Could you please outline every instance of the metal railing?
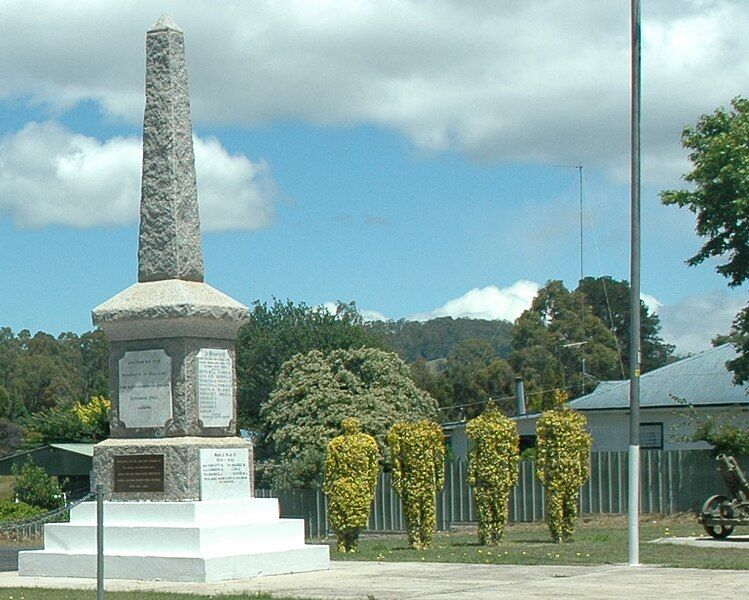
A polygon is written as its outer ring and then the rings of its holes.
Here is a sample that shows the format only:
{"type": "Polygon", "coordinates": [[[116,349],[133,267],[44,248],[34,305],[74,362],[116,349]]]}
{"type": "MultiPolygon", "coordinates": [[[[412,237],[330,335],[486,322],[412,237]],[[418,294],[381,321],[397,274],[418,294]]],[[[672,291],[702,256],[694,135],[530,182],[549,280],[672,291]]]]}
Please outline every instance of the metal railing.
{"type": "Polygon", "coordinates": [[[85,501],[91,500],[95,497],[95,493],[90,493],[85,496],[67,504],[57,509],[20,520],[12,521],[0,522],[0,539],[8,541],[25,541],[38,540],[42,538],[43,534],[44,525],[48,523],[67,522],[72,508],[85,501]]]}

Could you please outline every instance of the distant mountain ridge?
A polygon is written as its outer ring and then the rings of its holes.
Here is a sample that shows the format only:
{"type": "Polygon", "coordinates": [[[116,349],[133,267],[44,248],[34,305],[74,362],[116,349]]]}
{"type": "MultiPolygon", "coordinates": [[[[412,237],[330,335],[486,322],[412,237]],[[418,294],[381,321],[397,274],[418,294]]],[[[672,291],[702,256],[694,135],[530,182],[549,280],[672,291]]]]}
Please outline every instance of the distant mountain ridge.
{"type": "Polygon", "coordinates": [[[422,359],[429,361],[447,357],[455,346],[468,339],[480,339],[488,341],[501,357],[506,358],[511,350],[511,341],[513,324],[507,321],[465,318],[440,317],[426,321],[409,321],[402,319],[395,321],[378,321],[368,322],[365,326],[375,333],[382,336],[391,348],[400,355],[403,360],[409,363],[422,359]]]}

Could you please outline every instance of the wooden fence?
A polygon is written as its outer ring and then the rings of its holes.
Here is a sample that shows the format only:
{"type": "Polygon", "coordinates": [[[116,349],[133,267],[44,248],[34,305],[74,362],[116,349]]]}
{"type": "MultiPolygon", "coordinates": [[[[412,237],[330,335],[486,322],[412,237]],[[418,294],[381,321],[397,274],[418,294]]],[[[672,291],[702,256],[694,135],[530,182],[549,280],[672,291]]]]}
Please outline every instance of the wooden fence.
{"type": "MultiPolygon", "coordinates": [[[[668,514],[698,509],[708,496],[725,492],[712,452],[708,450],[643,450],[641,454],[641,512],[668,514]]],[[[627,511],[627,452],[593,452],[591,456],[591,477],[580,490],[580,514],[619,514],[627,511]]],[[[320,489],[278,490],[257,489],[257,497],[278,497],[282,517],[304,518],[307,537],[313,538],[328,536],[327,511],[327,498],[320,489]]],[[[467,463],[463,460],[446,462],[445,486],[437,499],[437,525],[439,530],[446,530],[454,523],[476,521],[472,492],[466,480],[467,463]]],[[[520,469],[520,478],[509,497],[509,522],[542,520],[545,516],[544,490],[535,477],[533,461],[522,461],[520,469]]],[[[396,532],[404,531],[403,513],[399,497],[393,491],[389,474],[381,471],[369,523],[369,531],[396,532]]],[[[742,465],[748,462],[739,458],[742,465]]]]}

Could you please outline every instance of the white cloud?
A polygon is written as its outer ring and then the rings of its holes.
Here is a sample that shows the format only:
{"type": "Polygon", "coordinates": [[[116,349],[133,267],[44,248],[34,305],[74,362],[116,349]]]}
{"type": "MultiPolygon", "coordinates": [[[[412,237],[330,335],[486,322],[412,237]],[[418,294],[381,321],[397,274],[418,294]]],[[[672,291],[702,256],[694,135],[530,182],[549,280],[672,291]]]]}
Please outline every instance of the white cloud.
{"type": "Polygon", "coordinates": [[[231,154],[214,138],[202,139],[195,136],[194,145],[199,203],[201,211],[201,224],[206,231],[224,231],[242,229],[259,229],[269,224],[274,214],[272,201],[276,194],[276,185],[271,175],[269,165],[264,161],[253,163],[241,154],[231,154]]]}
{"type": "MultiPolygon", "coordinates": [[[[34,227],[57,225],[79,228],[120,225],[137,222],[140,191],[141,140],[133,137],[114,137],[103,141],[71,131],[54,122],[37,123],[31,122],[19,131],[0,138],[0,215],[9,215],[19,226],[34,227]]],[[[194,141],[201,219],[204,231],[220,231],[232,229],[256,229],[267,225],[272,217],[275,186],[267,163],[253,163],[244,156],[229,154],[215,138],[204,140],[196,137],[194,141]]]]}
{"type": "Polygon", "coordinates": [[[645,293],[641,293],[640,296],[641,299],[645,304],[651,313],[658,313],[660,308],[663,306],[663,303],[655,297],[651,295],[645,293]]]}
{"type": "MultiPolygon", "coordinates": [[[[471,289],[460,297],[450,300],[446,304],[427,313],[418,313],[406,317],[407,320],[424,321],[441,317],[488,319],[490,320],[501,319],[513,322],[523,311],[529,308],[540,287],[537,283],[525,280],[519,280],[510,286],[503,288],[492,286],[471,289]]],[[[378,320],[385,321],[389,318],[379,311],[363,309],[358,309],[365,321],[373,321],[378,320]]],[[[319,305],[331,314],[336,314],[337,308],[337,303],[329,301],[319,305]]]]}
{"type": "Polygon", "coordinates": [[[328,301],[321,304],[320,307],[332,315],[336,315],[338,311],[338,305],[336,302],[328,301]]]}
{"type": "MultiPolygon", "coordinates": [[[[365,309],[357,308],[359,313],[364,321],[387,321],[388,319],[384,314],[378,311],[365,309]]],[[[338,302],[327,301],[318,306],[332,315],[336,315],[338,311],[338,302]]]]}
{"type": "Polygon", "coordinates": [[[677,352],[681,354],[692,353],[707,349],[711,346],[710,340],[717,334],[727,334],[736,315],[745,305],[745,300],[732,295],[725,291],[717,291],[712,293],[692,295],[672,305],[663,305],[657,310],[663,327],[661,333],[664,340],[675,345],[677,352]]]}
{"type": "Polygon", "coordinates": [[[5,136],[0,141],[0,212],[11,216],[18,225],[30,227],[39,227],[52,224],[81,228],[104,225],[118,225],[135,221],[138,214],[140,163],[140,146],[137,139],[118,137],[103,142],[72,132],[57,124],[50,122],[41,124],[32,122],[16,133],[5,136]]]}
{"type": "MultiPolygon", "coordinates": [[[[338,125],[374,123],[399,132],[428,151],[457,150],[484,161],[578,161],[626,177],[629,137],[629,16],[627,3],[527,1],[523,2],[375,0],[341,3],[308,0],[256,3],[181,2],[165,0],[156,13],[150,2],[120,3],[49,1],[44,3],[6,2],[0,24],[0,97],[23,97],[63,111],[80,100],[96,100],[106,113],[138,122],[142,116],[144,31],[161,9],[171,14],[186,32],[194,117],[198,123],[255,124],[279,119],[338,125]]],[[[643,6],[643,144],[645,177],[652,183],[672,185],[684,168],[684,152],[678,147],[681,128],[749,87],[749,12],[741,0],[668,0],[643,6]]]]}
{"type": "Polygon", "coordinates": [[[520,280],[508,287],[489,286],[482,288],[474,288],[457,298],[450,300],[443,306],[435,309],[429,313],[422,313],[414,315],[408,318],[415,320],[426,320],[439,317],[449,316],[455,318],[503,319],[513,321],[525,310],[529,308],[540,287],[537,283],[525,280],[520,280]]]}
{"type": "Polygon", "coordinates": [[[362,309],[359,311],[362,317],[366,321],[387,321],[388,319],[384,314],[378,311],[365,309],[362,309]]]}

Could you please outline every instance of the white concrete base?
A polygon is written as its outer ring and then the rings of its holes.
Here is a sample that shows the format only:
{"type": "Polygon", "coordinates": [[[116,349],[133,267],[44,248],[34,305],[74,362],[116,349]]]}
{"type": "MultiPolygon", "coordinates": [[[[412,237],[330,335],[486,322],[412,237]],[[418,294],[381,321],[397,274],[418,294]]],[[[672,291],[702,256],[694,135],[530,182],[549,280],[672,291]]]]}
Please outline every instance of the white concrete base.
{"type": "MultiPolygon", "coordinates": [[[[329,548],[325,545],[304,545],[304,521],[297,519],[279,519],[277,499],[272,498],[191,502],[104,502],[104,570],[106,579],[121,579],[208,582],[329,569],[329,548]]],[[[70,523],[45,524],[44,550],[19,552],[19,572],[21,576],[91,578],[96,576],[96,524],[95,503],[87,502],[72,509],[70,523]]]]}

